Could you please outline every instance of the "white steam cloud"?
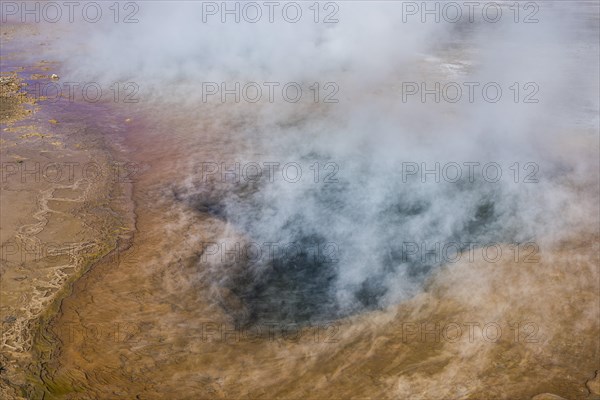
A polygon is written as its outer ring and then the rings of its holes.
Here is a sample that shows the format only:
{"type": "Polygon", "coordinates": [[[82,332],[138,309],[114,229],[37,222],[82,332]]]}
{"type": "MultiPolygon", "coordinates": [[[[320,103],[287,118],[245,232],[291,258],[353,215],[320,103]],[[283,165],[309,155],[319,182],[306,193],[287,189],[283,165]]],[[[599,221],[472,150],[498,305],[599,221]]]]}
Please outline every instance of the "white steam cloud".
{"type": "MultiPolygon", "coordinates": [[[[598,77],[598,47],[590,46],[597,34],[589,19],[595,17],[582,11],[566,12],[565,7],[540,4],[537,23],[523,23],[524,9],[517,24],[508,6],[503,7],[503,18],[495,24],[484,20],[478,7],[473,24],[464,16],[459,23],[421,21],[421,15],[406,15],[406,2],[338,2],[337,23],[315,23],[306,3],[300,3],[305,16],[297,23],[288,23],[276,12],[274,24],[264,16],[258,23],[221,22],[219,13],[203,19],[203,4],[190,2],[140,3],[139,24],[104,23],[103,29],[83,23],[64,26],[72,32],[61,43],[65,76],[74,81],[138,82],[142,108],[178,107],[195,112],[188,117],[218,121],[241,120],[232,133],[238,140],[236,157],[184,160],[195,169],[203,161],[300,163],[305,178],[294,184],[282,179],[245,185],[227,183],[208,185],[201,175],[184,176],[173,185],[191,205],[217,206],[229,225],[253,242],[336,243],[338,261],[328,264],[282,260],[277,273],[270,272],[275,266],[266,262],[251,266],[253,279],[236,292],[250,303],[256,317],[326,318],[395,303],[417,293],[429,271],[443,262],[402,256],[404,242],[433,244],[455,242],[537,242],[540,246],[552,244],[574,230],[597,227],[597,183],[598,77]],[[237,82],[298,82],[305,92],[298,104],[285,101],[279,96],[271,103],[264,98],[256,103],[226,101],[222,105],[218,94],[203,102],[203,82],[226,82],[229,88],[237,82]],[[411,82],[432,87],[456,81],[463,91],[461,100],[454,103],[428,95],[422,103],[421,93],[404,97],[411,82]],[[422,162],[429,169],[454,162],[461,166],[463,175],[459,182],[435,181],[431,174],[422,179],[422,162]],[[336,103],[313,103],[313,82],[337,84],[336,103]],[[313,171],[307,168],[315,163],[335,165],[337,183],[313,182],[313,171]],[[483,180],[480,166],[492,162],[500,164],[503,174],[497,183],[483,180]],[[491,82],[502,88],[502,98],[496,103],[483,99],[482,88],[491,82]],[[480,162],[474,183],[469,181],[465,163],[480,162]],[[475,82],[473,103],[469,101],[466,82],[475,82]],[[533,170],[537,183],[522,182],[533,170]],[[415,175],[406,175],[409,164],[420,169],[415,175]],[[514,163],[521,173],[514,183],[514,163]],[[525,103],[526,95],[538,102],[525,103]]],[[[190,123],[190,137],[207,135],[190,123]]],[[[167,110],[160,117],[172,118],[167,110]]]]}

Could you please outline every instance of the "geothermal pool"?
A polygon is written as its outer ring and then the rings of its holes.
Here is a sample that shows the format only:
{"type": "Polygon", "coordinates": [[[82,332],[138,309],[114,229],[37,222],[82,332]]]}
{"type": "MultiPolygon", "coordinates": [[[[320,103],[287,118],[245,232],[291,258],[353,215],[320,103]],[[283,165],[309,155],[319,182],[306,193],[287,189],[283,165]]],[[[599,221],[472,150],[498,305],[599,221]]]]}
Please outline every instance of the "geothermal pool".
{"type": "Polygon", "coordinates": [[[480,5],[440,2],[305,2],[267,3],[154,2],[82,3],[69,12],[59,4],[2,3],[2,208],[2,347],[0,393],[7,398],[82,399],[297,399],[352,398],[361,399],[594,399],[600,397],[600,351],[599,197],[599,8],[597,2],[484,2],[480,5]]]}

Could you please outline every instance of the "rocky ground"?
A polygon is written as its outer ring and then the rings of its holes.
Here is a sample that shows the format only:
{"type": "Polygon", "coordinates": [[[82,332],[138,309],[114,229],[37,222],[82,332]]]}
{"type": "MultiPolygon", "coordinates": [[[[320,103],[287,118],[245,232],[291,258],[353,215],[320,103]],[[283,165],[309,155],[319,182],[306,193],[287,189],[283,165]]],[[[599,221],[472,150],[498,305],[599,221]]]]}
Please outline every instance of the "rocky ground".
{"type": "MultiPolygon", "coordinates": [[[[56,65],[43,60],[32,64],[18,64],[18,54],[3,51],[18,34],[31,35],[33,27],[11,27],[2,35],[3,57],[3,72],[0,78],[0,156],[2,167],[2,176],[0,201],[1,209],[0,216],[2,252],[0,271],[0,319],[2,326],[0,392],[3,398],[26,398],[27,388],[40,375],[34,338],[45,318],[55,313],[60,301],[69,291],[69,286],[103,255],[115,248],[117,241],[127,230],[123,214],[124,188],[114,178],[113,167],[117,161],[100,135],[71,114],[69,104],[50,103],[29,91],[33,85],[59,79],[48,72],[56,65]]],[[[85,113],[83,106],[78,112],[85,113]]]]}

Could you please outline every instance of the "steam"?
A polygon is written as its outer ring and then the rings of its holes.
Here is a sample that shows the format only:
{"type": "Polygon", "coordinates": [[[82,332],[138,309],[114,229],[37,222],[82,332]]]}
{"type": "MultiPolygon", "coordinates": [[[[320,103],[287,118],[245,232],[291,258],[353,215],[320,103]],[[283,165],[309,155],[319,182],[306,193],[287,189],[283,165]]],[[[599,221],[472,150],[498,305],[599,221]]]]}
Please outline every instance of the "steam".
{"type": "MultiPolygon", "coordinates": [[[[309,16],[294,24],[277,17],[274,23],[222,23],[217,15],[202,21],[202,4],[189,2],[171,3],[141,3],[138,24],[75,25],[65,27],[74,32],[61,46],[66,76],[71,80],[104,82],[133,81],[139,83],[142,109],[155,111],[165,106],[193,111],[194,118],[222,122],[238,120],[229,133],[237,139],[236,156],[214,157],[220,163],[300,163],[303,179],[293,183],[281,177],[281,169],[276,169],[276,179],[237,183],[217,181],[207,184],[203,160],[185,159],[191,173],[173,184],[179,199],[202,212],[212,213],[225,221],[229,229],[255,243],[296,243],[303,249],[293,257],[284,254],[247,265],[221,282],[246,303],[245,319],[309,320],[330,318],[397,303],[420,291],[427,276],[445,261],[419,254],[406,254],[406,243],[426,244],[428,251],[438,243],[534,243],[549,247],[577,229],[594,229],[598,222],[597,161],[598,97],[598,47],[586,47],[596,33],[587,29],[588,15],[567,13],[559,6],[541,6],[537,24],[515,23],[505,7],[505,18],[494,24],[477,17],[475,23],[422,23],[418,15],[403,21],[402,2],[339,2],[338,24],[315,23],[309,16]],[[220,104],[218,95],[204,103],[202,82],[226,82],[229,88],[236,82],[297,82],[305,92],[298,104],[282,100],[220,104]],[[423,104],[419,94],[403,99],[406,82],[426,83],[428,88],[456,81],[464,89],[461,101],[435,103],[431,94],[423,104]],[[422,175],[423,165],[429,169],[455,162],[462,167],[462,177],[455,182],[422,175]],[[337,84],[337,103],[314,102],[309,87],[316,82],[337,84]],[[466,174],[470,163],[498,163],[503,175],[496,183],[484,178],[479,167],[472,181],[466,174]],[[310,257],[307,247],[335,243],[335,261],[310,257]],[[483,100],[481,87],[491,81],[502,88],[502,98],[494,103],[483,100]],[[313,163],[336,171],[334,182],[314,181],[313,163]],[[522,181],[532,169],[523,169],[528,162],[535,166],[537,183],[522,181]],[[479,82],[471,103],[464,82],[479,82]],[[537,103],[522,102],[536,88],[537,103]],[[517,82],[520,92],[516,104],[511,86],[517,82]],[[517,163],[520,174],[516,183],[511,166],[517,163]],[[415,164],[420,168],[416,174],[406,174],[415,164]],[[597,78],[582,82],[580,76],[597,78]]],[[[190,137],[207,135],[191,128],[190,137]]],[[[216,269],[229,270],[217,262],[216,269]]],[[[160,116],[170,119],[168,110],[160,116]]]]}

